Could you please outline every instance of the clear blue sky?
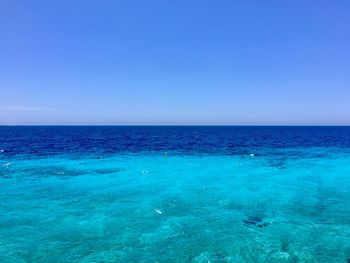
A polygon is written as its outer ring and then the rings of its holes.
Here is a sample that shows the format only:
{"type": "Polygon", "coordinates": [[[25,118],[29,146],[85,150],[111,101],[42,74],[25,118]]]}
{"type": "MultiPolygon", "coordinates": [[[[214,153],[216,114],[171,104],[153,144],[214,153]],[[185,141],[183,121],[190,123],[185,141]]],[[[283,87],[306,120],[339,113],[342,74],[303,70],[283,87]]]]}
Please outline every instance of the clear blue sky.
{"type": "Polygon", "coordinates": [[[235,1],[227,0],[122,0],[61,0],[57,1],[37,0],[0,0],[0,124],[350,124],[350,0],[325,1],[292,0],[288,1],[278,0],[274,1],[248,0],[235,1]]]}

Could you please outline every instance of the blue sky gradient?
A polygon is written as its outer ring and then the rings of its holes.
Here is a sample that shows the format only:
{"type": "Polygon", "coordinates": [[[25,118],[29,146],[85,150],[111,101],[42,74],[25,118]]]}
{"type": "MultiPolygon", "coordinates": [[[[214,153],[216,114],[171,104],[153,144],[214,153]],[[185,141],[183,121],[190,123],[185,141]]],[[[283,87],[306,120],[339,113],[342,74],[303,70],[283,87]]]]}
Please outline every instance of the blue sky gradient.
{"type": "Polygon", "coordinates": [[[171,0],[154,0],[150,1],[74,0],[46,1],[33,0],[1,0],[0,8],[0,124],[237,124],[265,124],[269,125],[294,124],[350,125],[350,1],[344,0],[330,1],[311,1],[305,0],[287,1],[171,0]]]}

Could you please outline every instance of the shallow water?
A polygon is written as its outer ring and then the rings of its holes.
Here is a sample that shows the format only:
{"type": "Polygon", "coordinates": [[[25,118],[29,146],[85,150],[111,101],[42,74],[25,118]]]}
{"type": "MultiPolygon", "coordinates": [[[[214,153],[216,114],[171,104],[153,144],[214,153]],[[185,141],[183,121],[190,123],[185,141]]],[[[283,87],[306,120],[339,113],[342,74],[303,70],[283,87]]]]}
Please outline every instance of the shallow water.
{"type": "Polygon", "coordinates": [[[238,262],[313,262],[346,263],[350,257],[350,128],[331,128],[223,127],[128,127],[72,127],[32,127],[0,127],[0,162],[0,262],[238,262]]]}

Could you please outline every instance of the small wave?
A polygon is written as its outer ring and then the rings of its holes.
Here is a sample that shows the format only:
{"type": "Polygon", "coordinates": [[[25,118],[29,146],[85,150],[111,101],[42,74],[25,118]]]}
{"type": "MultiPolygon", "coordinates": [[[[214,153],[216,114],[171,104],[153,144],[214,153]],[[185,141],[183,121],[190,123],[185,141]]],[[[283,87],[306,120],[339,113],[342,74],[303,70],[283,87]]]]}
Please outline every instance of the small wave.
{"type": "Polygon", "coordinates": [[[162,214],[163,212],[159,209],[155,209],[155,212],[158,214],[162,214]]]}

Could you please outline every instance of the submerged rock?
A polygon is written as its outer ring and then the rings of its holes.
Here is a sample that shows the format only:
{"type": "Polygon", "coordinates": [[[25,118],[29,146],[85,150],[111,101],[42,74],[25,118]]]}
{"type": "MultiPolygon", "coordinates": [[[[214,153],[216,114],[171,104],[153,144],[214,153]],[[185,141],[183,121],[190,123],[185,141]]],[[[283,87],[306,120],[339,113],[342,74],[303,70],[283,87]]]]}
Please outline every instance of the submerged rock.
{"type": "Polygon", "coordinates": [[[0,173],[0,177],[7,179],[11,178],[11,176],[7,174],[0,173]]]}
{"type": "Polygon", "coordinates": [[[264,222],[262,218],[258,216],[250,216],[245,219],[242,220],[242,224],[245,226],[250,227],[254,227],[263,228],[268,226],[272,223],[270,222],[264,222]]]}

